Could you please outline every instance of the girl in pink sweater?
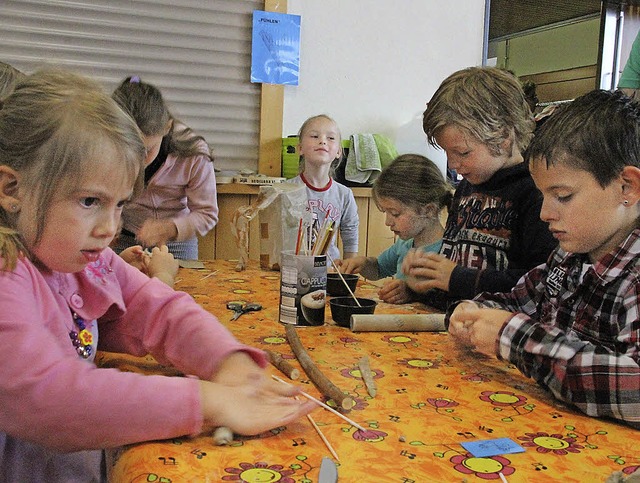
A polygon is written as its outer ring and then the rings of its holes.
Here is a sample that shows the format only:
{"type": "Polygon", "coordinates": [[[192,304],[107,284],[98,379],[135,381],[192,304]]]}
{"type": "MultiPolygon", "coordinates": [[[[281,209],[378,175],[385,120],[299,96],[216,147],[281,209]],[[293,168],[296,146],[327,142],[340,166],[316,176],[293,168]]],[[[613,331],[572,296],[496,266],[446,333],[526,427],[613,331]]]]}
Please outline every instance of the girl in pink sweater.
{"type": "Polygon", "coordinates": [[[271,380],[264,370],[266,359],[261,351],[240,344],[219,322],[184,293],[177,292],[126,263],[108,247],[117,230],[123,205],[138,191],[146,152],[136,124],[91,80],[64,71],[44,71],[26,77],[0,107],[0,408],[0,482],[56,481],[100,481],[101,452],[95,450],[148,440],[193,435],[221,425],[241,434],[254,434],[287,424],[309,412],[314,405],[291,398],[298,390],[271,380]],[[169,364],[194,377],[147,376],[98,368],[92,363],[97,348],[137,355],[152,354],[160,363],[169,364]]]}
{"type": "Polygon", "coordinates": [[[123,210],[123,229],[114,246],[117,252],[138,244],[148,247],[167,245],[170,253],[181,259],[198,259],[198,236],[203,236],[213,228],[218,220],[218,210],[214,169],[210,149],[203,137],[195,135],[188,127],[178,122],[170,112],[160,90],[153,85],[142,81],[137,75],[123,80],[112,95],[120,107],[132,117],[141,131],[147,152],[144,173],[144,186],[123,210]]]}

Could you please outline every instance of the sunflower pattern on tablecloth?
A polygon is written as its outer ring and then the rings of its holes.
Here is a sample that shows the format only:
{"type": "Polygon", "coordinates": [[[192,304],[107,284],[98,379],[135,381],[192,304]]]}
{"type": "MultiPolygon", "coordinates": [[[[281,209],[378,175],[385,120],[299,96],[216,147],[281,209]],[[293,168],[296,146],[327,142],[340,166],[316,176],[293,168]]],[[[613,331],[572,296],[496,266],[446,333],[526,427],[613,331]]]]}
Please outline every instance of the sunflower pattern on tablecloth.
{"type": "MultiPolygon", "coordinates": [[[[314,411],[313,418],[342,460],[338,464],[340,482],[365,481],[411,483],[450,481],[501,481],[501,475],[511,483],[537,481],[603,481],[616,470],[628,475],[640,467],[637,431],[608,421],[588,417],[561,404],[508,363],[465,353],[453,344],[446,333],[413,333],[403,332],[355,333],[335,325],[327,308],[325,326],[301,328],[296,332],[315,364],[330,380],[354,399],[356,405],[347,415],[366,429],[359,430],[326,410],[314,411]],[[525,452],[477,458],[462,447],[460,442],[507,437],[525,448],[525,452]],[[357,360],[367,355],[378,391],[371,398],[361,377],[357,360]]],[[[321,458],[330,454],[308,421],[304,419],[254,437],[237,437],[229,446],[215,446],[210,435],[135,445],[110,453],[111,482],[171,482],[196,481],[310,483],[317,481],[321,458]]],[[[278,322],[279,273],[263,271],[251,264],[245,272],[234,272],[235,262],[206,262],[203,270],[180,270],[178,288],[191,294],[203,307],[216,315],[242,342],[277,353],[298,366],[285,336],[285,327],[278,322]],[[260,303],[264,308],[230,322],[232,312],[225,307],[231,301],[260,303]]],[[[153,373],[153,360],[98,354],[98,362],[108,366],[114,358],[127,369],[153,373]]],[[[377,313],[419,313],[420,305],[399,306],[378,303],[377,313]]],[[[303,373],[297,383],[306,391],[329,404],[303,373]]],[[[377,286],[360,283],[357,295],[376,299],[377,286]]]]}

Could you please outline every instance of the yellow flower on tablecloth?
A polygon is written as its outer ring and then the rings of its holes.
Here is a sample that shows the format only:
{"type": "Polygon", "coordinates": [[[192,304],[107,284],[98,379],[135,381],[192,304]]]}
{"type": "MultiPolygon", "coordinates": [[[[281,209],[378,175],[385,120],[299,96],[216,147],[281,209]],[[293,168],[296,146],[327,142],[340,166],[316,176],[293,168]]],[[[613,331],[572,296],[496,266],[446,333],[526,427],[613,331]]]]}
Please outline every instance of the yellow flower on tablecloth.
{"type": "Polygon", "coordinates": [[[287,469],[282,465],[270,465],[264,462],[248,463],[244,462],[239,464],[239,468],[225,468],[225,472],[230,473],[230,475],[226,475],[222,477],[222,481],[234,481],[248,483],[279,482],[280,483],[295,483],[294,479],[289,477],[295,473],[292,469],[287,469]]]}
{"type": "Polygon", "coordinates": [[[454,469],[464,474],[473,475],[484,480],[501,480],[501,475],[508,476],[514,473],[515,469],[509,465],[511,461],[501,456],[483,457],[475,457],[469,453],[462,455],[456,455],[449,460],[455,464],[454,469]]]}
{"type": "Polygon", "coordinates": [[[480,399],[483,401],[488,402],[496,406],[506,406],[511,407],[522,406],[526,404],[527,398],[524,396],[515,395],[513,392],[499,391],[485,391],[481,393],[480,399]]]}
{"type": "Polygon", "coordinates": [[[526,435],[518,438],[522,443],[520,444],[524,447],[535,447],[537,452],[542,453],[552,453],[558,455],[565,455],[569,453],[580,453],[580,450],[585,447],[576,443],[576,438],[560,435],[562,434],[550,434],[543,432],[538,432],[536,433],[526,433],[526,435]]]}
{"type": "Polygon", "coordinates": [[[425,359],[411,358],[409,359],[402,359],[398,361],[398,363],[407,367],[415,369],[437,369],[440,365],[441,361],[438,359],[425,359]]]}

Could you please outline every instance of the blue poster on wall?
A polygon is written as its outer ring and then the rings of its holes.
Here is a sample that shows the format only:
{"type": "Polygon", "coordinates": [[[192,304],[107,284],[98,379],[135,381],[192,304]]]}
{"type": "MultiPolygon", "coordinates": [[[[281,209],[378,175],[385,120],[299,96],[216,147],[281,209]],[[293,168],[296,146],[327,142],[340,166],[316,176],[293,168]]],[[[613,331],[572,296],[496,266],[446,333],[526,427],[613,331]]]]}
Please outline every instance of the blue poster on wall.
{"type": "Polygon", "coordinates": [[[255,10],[253,16],[252,53],[251,82],[258,83],[282,84],[289,85],[298,85],[299,81],[300,47],[300,16],[273,12],[259,11],[255,10]]]}

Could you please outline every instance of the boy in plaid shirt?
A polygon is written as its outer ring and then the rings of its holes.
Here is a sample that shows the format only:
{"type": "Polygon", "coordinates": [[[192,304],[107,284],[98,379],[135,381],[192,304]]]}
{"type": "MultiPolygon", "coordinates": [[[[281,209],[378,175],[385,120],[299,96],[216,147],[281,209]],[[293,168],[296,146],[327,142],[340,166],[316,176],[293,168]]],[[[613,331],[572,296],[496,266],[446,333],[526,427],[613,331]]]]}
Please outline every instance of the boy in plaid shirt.
{"type": "Polygon", "coordinates": [[[449,334],[479,352],[509,361],[560,399],[574,405],[588,415],[613,418],[640,429],[640,107],[621,93],[595,90],[556,111],[540,129],[526,153],[533,179],[544,197],[540,216],[560,243],[547,262],[529,271],[509,293],[479,294],[473,301],[464,301],[448,311],[449,334]]]}

